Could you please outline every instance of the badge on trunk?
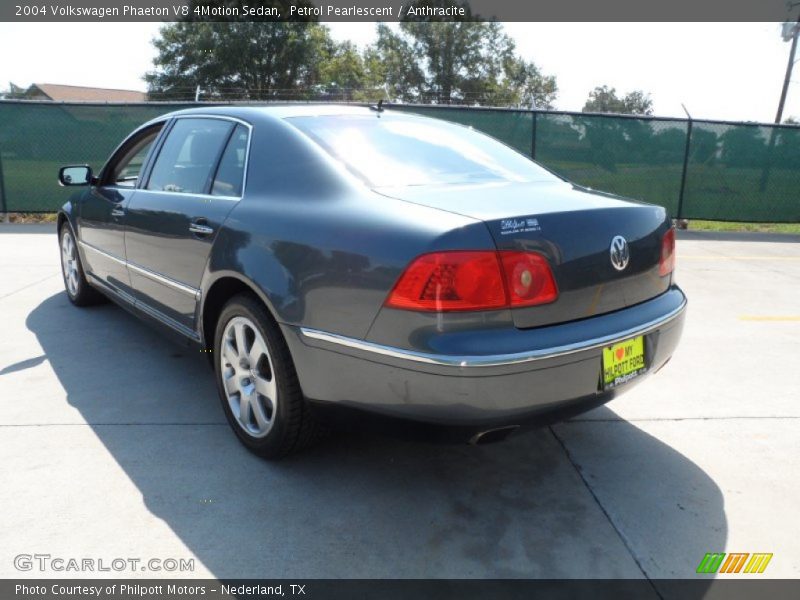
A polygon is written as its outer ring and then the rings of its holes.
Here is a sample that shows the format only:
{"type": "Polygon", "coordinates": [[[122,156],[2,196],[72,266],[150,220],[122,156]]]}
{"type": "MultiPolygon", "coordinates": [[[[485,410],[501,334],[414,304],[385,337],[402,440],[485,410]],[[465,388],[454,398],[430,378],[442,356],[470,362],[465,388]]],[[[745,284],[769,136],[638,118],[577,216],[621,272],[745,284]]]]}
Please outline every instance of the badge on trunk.
{"type": "Polygon", "coordinates": [[[627,267],[630,257],[628,242],[623,236],[615,236],[612,240],[610,248],[610,260],[612,265],[616,270],[621,271],[627,267]]]}

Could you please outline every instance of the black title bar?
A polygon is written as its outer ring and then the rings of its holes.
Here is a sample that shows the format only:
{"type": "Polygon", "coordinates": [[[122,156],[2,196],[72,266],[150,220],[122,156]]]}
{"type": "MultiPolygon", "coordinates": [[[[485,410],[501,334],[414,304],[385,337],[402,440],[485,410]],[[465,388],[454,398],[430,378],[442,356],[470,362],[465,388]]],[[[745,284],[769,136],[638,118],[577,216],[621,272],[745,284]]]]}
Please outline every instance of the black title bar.
{"type": "Polygon", "coordinates": [[[187,600],[191,599],[218,600],[233,598],[259,600],[278,598],[298,600],[365,600],[373,598],[383,600],[450,600],[493,600],[541,598],[571,600],[673,600],[735,600],[754,598],[768,598],[772,600],[796,600],[800,592],[800,580],[736,579],[715,579],[711,576],[698,576],[692,579],[678,580],[623,579],[539,580],[506,579],[502,580],[421,580],[405,579],[389,580],[295,579],[283,580],[91,579],[0,579],[0,598],[7,600],[86,600],[187,600]]]}
{"type": "Polygon", "coordinates": [[[506,22],[574,22],[597,21],[649,22],[670,21],[701,22],[747,21],[778,22],[797,19],[800,6],[783,0],[527,0],[473,0],[463,3],[456,0],[3,0],[0,4],[0,22],[100,22],[175,21],[181,20],[274,22],[278,21],[365,22],[392,22],[406,19],[447,21],[460,20],[496,20],[506,22]]]}

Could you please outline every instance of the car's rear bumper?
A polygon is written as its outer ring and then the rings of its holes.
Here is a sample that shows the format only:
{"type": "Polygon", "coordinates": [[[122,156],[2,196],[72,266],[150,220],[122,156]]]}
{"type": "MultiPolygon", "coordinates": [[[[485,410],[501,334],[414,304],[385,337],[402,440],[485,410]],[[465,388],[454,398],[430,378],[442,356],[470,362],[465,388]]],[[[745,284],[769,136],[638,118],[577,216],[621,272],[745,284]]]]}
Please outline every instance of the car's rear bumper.
{"type": "Polygon", "coordinates": [[[687,299],[676,285],[650,301],[612,313],[560,325],[524,330],[509,328],[481,330],[478,345],[473,335],[460,346],[458,336],[441,341],[444,352],[426,352],[380,345],[319,331],[286,325],[282,327],[294,359],[303,391],[308,398],[316,402],[367,410],[388,416],[453,426],[491,427],[522,422],[553,411],[580,412],[577,408],[587,409],[607,401],[659,369],[669,360],[680,338],[687,299]],[[637,335],[645,335],[647,373],[605,393],[601,386],[602,348],[637,335]]]}

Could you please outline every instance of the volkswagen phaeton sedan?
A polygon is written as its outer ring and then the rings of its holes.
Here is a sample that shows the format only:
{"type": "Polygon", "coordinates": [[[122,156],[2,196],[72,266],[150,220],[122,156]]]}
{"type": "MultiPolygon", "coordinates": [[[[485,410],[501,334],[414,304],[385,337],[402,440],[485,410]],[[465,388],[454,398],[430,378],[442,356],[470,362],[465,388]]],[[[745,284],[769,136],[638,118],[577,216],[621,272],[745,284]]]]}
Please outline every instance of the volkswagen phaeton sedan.
{"type": "Polygon", "coordinates": [[[174,112],[145,124],[124,140],[97,174],[88,166],[63,167],[58,178],[64,186],[85,186],[65,204],[58,217],[63,276],[69,300],[80,307],[106,297],[212,354],[219,396],[228,421],[245,446],[264,457],[279,457],[305,446],[330,416],[364,416],[445,430],[474,443],[499,440],[518,427],[568,417],[608,401],[663,366],[675,350],[682,330],[686,297],[673,281],[675,234],[664,208],[603,194],[568,183],[504,144],[467,127],[381,108],[307,105],[277,107],[206,107],[174,112]]]}

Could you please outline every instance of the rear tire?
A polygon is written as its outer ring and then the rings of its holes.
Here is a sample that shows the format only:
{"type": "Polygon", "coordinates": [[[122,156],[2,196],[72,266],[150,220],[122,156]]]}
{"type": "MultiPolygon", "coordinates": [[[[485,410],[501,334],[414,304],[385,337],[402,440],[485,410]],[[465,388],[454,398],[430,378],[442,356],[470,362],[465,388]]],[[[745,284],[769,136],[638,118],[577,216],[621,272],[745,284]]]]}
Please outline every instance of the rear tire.
{"type": "Polygon", "coordinates": [[[72,230],[68,223],[64,221],[59,232],[59,242],[63,280],[69,300],[75,305],[82,307],[100,303],[105,301],[105,297],[88,283],[82,265],[76,241],[73,235],[72,230]]]}
{"type": "Polygon", "coordinates": [[[264,458],[275,459],[296,452],[309,445],[318,437],[319,429],[302,394],[294,365],[286,343],[277,325],[261,302],[249,294],[240,294],[231,299],[224,307],[217,322],[214,341],[214,363],[218,392],[227,419],[240,441],[251,451],[264,458]]]}

